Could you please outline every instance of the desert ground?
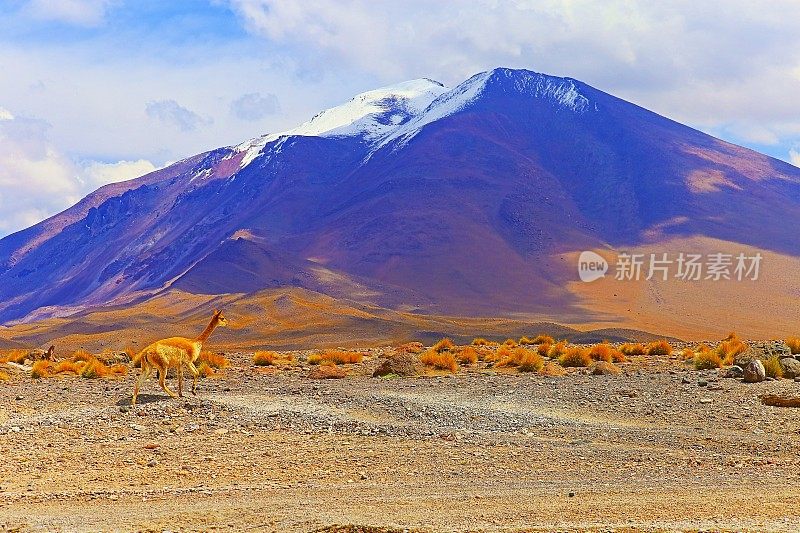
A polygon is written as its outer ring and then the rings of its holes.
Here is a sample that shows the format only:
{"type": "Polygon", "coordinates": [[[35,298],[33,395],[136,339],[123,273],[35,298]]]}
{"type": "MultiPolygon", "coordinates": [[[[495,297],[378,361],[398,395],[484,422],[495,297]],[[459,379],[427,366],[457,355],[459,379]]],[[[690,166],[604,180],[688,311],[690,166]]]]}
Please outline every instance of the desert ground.
{"type": "Polygon", "coordinates": [[[311,351],[292,352],[296,364],[254,366],[251,353],[226,353],[232,365],[199,382],[197,397],[184,390],[184,398],[170,399],[153,379],[145,385],[136,407],[129,406],[136,371],[102,380],[63,375],[34,379],[15,366],[5,368],[10,380],[0,383],[0,529],[10,531],[459,531],[794,531],[800,530],[800,420],[797,409],[763,406],[758,396],[765,393],[796,394],[800,384],[789,378],[750,383],[726,377],[727,369],[697,370],[682,360],[676,345],[672,355],[636,355],[619,364],[620,374],[593,375],[583,368],[568,368],[565,375],[518,371],[481,362],[461,365],[458,372],[427,370],[412,376],[372,376],[395,353],[393,347],[362,350],[363,362],[336,366],[340,379],[313,379],[331,373],[325,367],[307,364],[311,351]]]}

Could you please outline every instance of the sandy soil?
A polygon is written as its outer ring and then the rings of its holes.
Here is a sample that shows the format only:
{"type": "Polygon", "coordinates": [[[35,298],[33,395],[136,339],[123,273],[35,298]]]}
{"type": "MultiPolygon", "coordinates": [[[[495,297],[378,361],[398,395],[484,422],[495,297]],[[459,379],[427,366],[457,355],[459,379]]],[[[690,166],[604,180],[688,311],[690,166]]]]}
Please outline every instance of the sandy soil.
{"type": "Polygon", "coordinates": [[[559,378],[465,367],[456,375],[388,379],[369,377],[379,360],[375,352],[360,365],[347,365],[350,375],[340,380],[311,380],[305,366],[278,371],[251,367],[248,354],[232,355],[234,365],[217,378],[203,380],[197,396],[171,401],[153,381],[146,385],[140,406],[129,409],[133,375],[113,381],[58,378],[35,380],[20,375],[0,385],[0,529],[63,531],[132,530],[188,530],[312,531],[344,524],[427,531],[795,531],[800,529],[800,423],[795,410],[761,406],[756,395],[765,392],[795,392],[800,385],[788,379],[749,385],[711,371],[698,372],[670,358],[641,358],[616,376],[592,376],[576,371],[559,378]]]}

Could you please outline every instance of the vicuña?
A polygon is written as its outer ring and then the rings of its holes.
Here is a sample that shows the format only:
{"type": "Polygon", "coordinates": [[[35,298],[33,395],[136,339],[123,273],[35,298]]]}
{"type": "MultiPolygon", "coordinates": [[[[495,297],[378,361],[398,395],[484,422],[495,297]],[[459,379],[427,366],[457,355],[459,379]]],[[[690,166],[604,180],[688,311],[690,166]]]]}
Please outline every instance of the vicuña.
{"type": "Polygon", "coordinates": [[[197,338],[173,337],[160,340],[153,343],[144,348],[133,360],[141,362],[141,372],[135,383],[132,401],[132,405],[135,405],[140,387],[147,378],[151,376],[154,369],[158,371],[159,384],[166,393],[173,398],[182,397],[183,375],[183,368],[184,364],[188,367],[193,376],[192,393],[196,395],[196,386],[199,372],[194,364],[200,356],[203,343],[208,339],[215,328],[219,326],[223,327],[227,325],[227,321],[220,310],[215,310],[210,323],[197,338]],[[165,382],[168,368],[176,368],[178,376],[178,395],[169,389],[165,382]]]}

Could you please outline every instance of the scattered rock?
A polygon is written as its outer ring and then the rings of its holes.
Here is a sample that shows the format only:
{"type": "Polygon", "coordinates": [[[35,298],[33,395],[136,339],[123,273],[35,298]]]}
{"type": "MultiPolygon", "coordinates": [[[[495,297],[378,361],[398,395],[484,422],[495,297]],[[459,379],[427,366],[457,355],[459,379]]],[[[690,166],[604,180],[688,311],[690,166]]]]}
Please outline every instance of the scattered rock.
{"type": "Polygon", "coordinates": [[[779,358],[780,365],[783,372],[783,376],[787,378],[794,378],[800,376],[800,361],[796,360],[791,356],[788,356],[779,358]]]}
{"type": "Polygon", "coordinates": [[[743,380],[747,383],[755,383],[764,381],[766,377],[764,365],[760,360],[756,359],[746,365],[743,370],[743,380]]]}
{"type": "Polygon", "coordinates": [[[421,373],[421,364],[417,355],[413,353],[400,353],[392,357],[385,359],[377,369],[373,372],[373,377],[379,377],[391,374],[402,376],[413,376],[421,373]]]}
{"type": "Polygon", "coordinates": [[[146,431],[147,429],[147,427],[143,425],[137,424],[131,424],[130,427],[135,431],[139,432],[146,431]]]}
{"type": "Polygon", "coordinates": [[[704,387],[708,386],[708,381],[704,380],[699,380],[696,384],[700,387],[704,387]]]}
{"type": "Polygon", "coordinates": [[[158,465],[159,463],[157,459],[153,458],[152,458],[148,461],[147,466],[150,467],[154,467],[158,465]]]}
{"type": "Polygon", "coordinates": [[[702,398],[698,401],[702,404],[708,404],[712,403],[712,399],[708,398],[702,398]]]}
{"type": "Polygon", "coordinates": [[[612,363],[604,361],[597,361],[588,366],[587,373],[591,375],[613,375],[620,374],[621,370],[616,366],[612,363]]]}
{"type": "Polygon", "coordinates": [[[743,375],[743,368],[737,365],[733,365],[722,373],[723,377],[728,378],[741,378],[743,375]]]}

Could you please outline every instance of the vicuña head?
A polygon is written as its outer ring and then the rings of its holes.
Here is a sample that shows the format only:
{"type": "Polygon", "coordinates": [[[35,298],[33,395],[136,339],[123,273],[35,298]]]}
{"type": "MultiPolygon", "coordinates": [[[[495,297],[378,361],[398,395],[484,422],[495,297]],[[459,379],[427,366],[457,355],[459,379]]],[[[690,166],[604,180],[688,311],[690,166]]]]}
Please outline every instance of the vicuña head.
{"type": "Polygon", "coordinates": [[[163,390],[173,398],[182,397],[183,371],[184,364],[188,367],[193,376],[192,394],[196,394],[196,386],[199,373],[194,364],[200,355],[203,344],[210,336],[217,327],[227,326],[227,321],[221,310],[215,310],[210,322],[199,336],[193,339],[182,337],[173,337],[160,340],[153,343],[144,348],[134,359],[134,361],[141,361],[141,372],[135,384],[133,393],[132,404],[135,405],[140,386],[152,374],[153,370],[157,370],[159,382],[163,390]],[[178,396],[166,386],[165,379],[169,368],[176,368],[178,376],[178,396]]]}

